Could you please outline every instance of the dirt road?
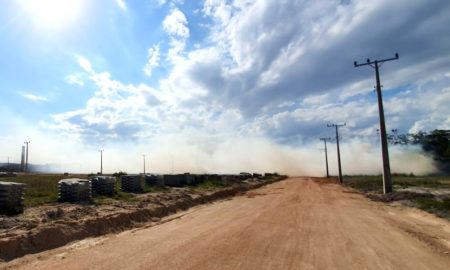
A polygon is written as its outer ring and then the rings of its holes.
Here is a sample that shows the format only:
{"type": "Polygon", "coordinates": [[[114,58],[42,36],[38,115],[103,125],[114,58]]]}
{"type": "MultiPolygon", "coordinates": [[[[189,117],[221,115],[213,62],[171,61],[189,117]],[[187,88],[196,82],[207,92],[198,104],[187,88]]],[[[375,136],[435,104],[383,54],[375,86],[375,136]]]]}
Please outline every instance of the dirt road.
{"type": "Polygon", "coordinates": [[[86,240],[54,250],[27,256],[5,264],[0,264],[0,268],[47,269],[237,269],[450,269],[450,223],[414,209],[389,206],[369,201],[361,195],[336,185],[304,178],[293,178],[258,189],[232,199],[198,207],[177,215],[156,226],[128,231],[121,234],[86,240]]]}

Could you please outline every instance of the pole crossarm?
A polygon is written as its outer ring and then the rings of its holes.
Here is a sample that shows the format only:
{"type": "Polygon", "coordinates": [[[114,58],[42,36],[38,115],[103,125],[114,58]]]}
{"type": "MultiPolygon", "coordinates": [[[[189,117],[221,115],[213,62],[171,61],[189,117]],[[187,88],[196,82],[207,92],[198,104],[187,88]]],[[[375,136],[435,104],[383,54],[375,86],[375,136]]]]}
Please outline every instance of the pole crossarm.
{"type": "Polygon", "coordinates": [[[396,52],[395,57],[379,60],[372,61],[368,58],[365,63],[357,63],[357,61],[354,61],[354,67],[357,67],[364,66],[368,65],[374,68],[375,68],[374,64],[379,64],[390,61],[397,60],[399,59],[399,54],[397,53],[396,52]]]}

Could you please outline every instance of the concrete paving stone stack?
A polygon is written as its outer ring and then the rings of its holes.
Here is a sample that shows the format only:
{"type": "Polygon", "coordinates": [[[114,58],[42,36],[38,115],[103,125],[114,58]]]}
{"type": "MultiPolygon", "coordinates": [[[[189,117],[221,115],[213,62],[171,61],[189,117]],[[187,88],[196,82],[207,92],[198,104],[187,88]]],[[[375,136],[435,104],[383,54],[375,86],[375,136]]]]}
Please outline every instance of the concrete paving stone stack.
{"type": "Polygon", "coordinates": [[[141,178],[141,176],[139,175],[124,175],[122,176],[121,177],[121,190],[125,192],[138,192],[142,191],[141,178]]]}
{"type": "Polygon", "coordinates": [[[15,214],[23,212],[24,200],[23,196],[26,185],[22,183],[6,182],[0,182],[0,212],[2,213],[15,214]]]}
{"type": "Polygon", "coordinates": [[[91,178],[92,185],[92,189],[95,193],[99,195],[112,196],[116,193],[115,191],[116,179],[115,177],[107,176],[95,176],[91,178]]]}
{"type": "Polygon", "coordinates": [[[164,181],[165,185],[173,187],[180,187],[182,186],[181,181],[182,183],[182,175],[164,175],[164,181]]]}
{"type": "Polygon", "coordinates": [[[241,180],[245,180],[250,179],[252,178],[252,174],[244,172],[241,172],[239,176],[241,180]]]}
{"type": "Polygon", "coordinates": [[[145,174],[145,181],[146,185],[151,186],[157,186],[158,184],[158,176],[156,175],[147,174],[146,176],[145,174]]]}
{"type": "Polygon", "coordinates": [[[58,200],[62,202],[92,202],[92,192],[91,181],[85,179],[71,178],[69,179],[63,179],[58,182],[58,200]]]}
{"type": "Polygon", "coordinates": [[[263,177],[262,174],[257,173],[253,173],[253,178],[261,179],[263,177]]]}
{"type": "Polygon", "coordinates": [[[183,173],[185,174],[180,174],[179,176],[181,179],[181,186],[192,185],[194,184],[194,180],[195,180],[193,176],[189,173],[183,173]]]}
{"type": "Polygon", "coordinates": [[[208,180],[209,178],[210,177],[206,174],[199,174],[201,175],[196,175],[197,180],[196,178],[196,180],[197,184],[202,183],[208,180]]]}
{"type": "Polygon", "coordinates": [[[203,182],[203,175],[196,174],[191,176],[193,176],[193,183],[191,184],[196,185],[203,182]]]}

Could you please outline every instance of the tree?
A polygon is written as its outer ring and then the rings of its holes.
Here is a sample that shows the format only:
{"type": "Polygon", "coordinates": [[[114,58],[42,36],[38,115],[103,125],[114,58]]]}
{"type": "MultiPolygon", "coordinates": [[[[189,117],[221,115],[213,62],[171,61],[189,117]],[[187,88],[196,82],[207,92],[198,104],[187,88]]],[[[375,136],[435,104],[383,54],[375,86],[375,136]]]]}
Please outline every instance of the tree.
{"type": "Polygon", "coordinates": [[[429,153],[438,164],[439,169],[443,172],[450,173],[450,130],[440,130],[436,129],[428,133],[421,131],[416,133],[402,134],[396,134],[396,131],[392,134],[388,135],[389,143],[396,145],[420,145],[423,150],[427,153],[429,153]]]}

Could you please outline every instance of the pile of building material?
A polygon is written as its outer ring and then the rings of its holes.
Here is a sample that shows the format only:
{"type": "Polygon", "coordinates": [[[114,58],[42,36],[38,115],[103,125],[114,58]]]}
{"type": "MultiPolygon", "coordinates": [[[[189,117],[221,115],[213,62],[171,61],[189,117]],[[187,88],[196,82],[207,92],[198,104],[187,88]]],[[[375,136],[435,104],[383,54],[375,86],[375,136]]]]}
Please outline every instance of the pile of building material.
{"type": "Polygon", "coordinates": [[[145,181],[146,185],[151,186],[164,186],[164,177],[161,175],[145,175],[145,181]]]}
{"type": "Polygon", "coordinates": [[[23,211],[24,203],[23,205],[24,200],[23,196],[24,190],[26,185],[21,183],[7,182],[0,182],[0,213],[14,214],[19,213],[23,211]]]}
{"type": "Polygon", "coordinates": [[[16,173],[10,172],[0,172],[0,177],[16,177],[17,175],[16,173]]]}
{"type": "Polygon", "coordinates": [[[91,178],[92,186],[92,191],[99,195],[112,196],[115,194],[116,177],[106,176],[95,176],[91,178]]]}
{"type": "Polygon", "coordinates": [[[164,181],[165,185],[172,187],[181,187],[182,185],[182,179],[181,175],[177,175],[179,174],[175,175],[164,175],[164,181]]]}
{"type": "Polygon", "coordinates": [[[58,200],[64,202],[81,202],[83,201],[88,202],[92,202],[91,182],[89,180],[83,179],[71,178],[73,179],[63,179],[58,182],[58,200]]]}
{"type": "Polygon", "coordinates": [[[121,177],[121,190],[125,192],[138,192],[142,191],[141,178],[141,176],[139,175],[124,175],[122,176],[121,177]]]}

